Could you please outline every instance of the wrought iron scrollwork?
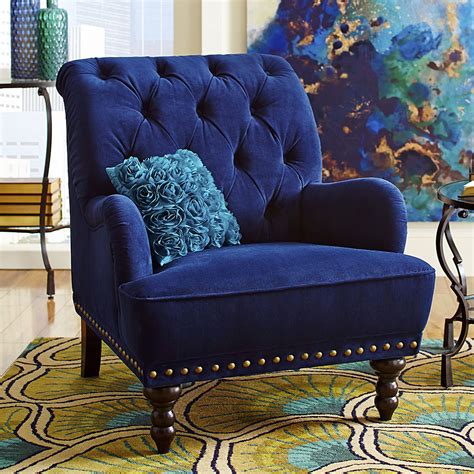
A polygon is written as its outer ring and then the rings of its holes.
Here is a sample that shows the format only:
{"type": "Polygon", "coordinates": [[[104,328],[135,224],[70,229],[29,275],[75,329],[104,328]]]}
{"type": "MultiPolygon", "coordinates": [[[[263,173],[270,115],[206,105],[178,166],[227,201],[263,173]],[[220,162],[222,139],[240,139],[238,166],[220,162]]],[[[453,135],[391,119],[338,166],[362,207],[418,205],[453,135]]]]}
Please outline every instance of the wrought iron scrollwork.
{"type": "Polygon", "coordinates": [[[445,323],[444,340],[444,348],[448,350],[442,356],[442,361],[441,382],[444,387],[449,387],[453,385],[451,361],[452,357],[459,353],[467,338],[470,321],[469,314],[470,308],[468,303],[469,297],[467,294],[467,281],[462,258],[455,244],[450,227],[450,219],[457,210],[459,218],[465,218],[469,216],[469,211],[462,209],[460,210],[453,206],[445,204],[443,206],[442,217],[438,226],[436,240],[436,248],[438,259],[443,270],[451,283],[451,288],[456,297],[458,304],[455,314],[450,318],[446,319],[445,323]],[[457,275],[455,275],[447,263],[444,248],[444,239],[445,239],[452,254],[457,275]],[[458,339],[454,342],[453,322],[457,321],[461,323],[461,330],[458,339]]]}

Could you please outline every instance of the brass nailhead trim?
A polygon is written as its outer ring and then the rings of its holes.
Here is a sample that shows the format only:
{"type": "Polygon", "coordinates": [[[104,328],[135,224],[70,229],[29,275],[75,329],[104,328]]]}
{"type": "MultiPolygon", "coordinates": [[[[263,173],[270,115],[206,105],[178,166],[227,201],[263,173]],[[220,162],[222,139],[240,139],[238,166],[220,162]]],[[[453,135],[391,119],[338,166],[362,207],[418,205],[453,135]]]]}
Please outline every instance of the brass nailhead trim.
{"type": "MultiPolygon", "coordinates": [[[[96,328],[99,333],[104,336],[109,340],[111,344],[124,359],[131,365],[136,368],[138,373],[142,375],[144,374],[143,369],[139,366],[137,361],[130,357],[122,347],[115,341],[113,337],[96,322],[92,317],[79,303],[75,302],[74,304],[87,319],[91,322],[92,326],[96,328]]],[[[150,378],[152,373],[156,373],[156,371],[150,371],[150,378]]]]}
{"type": "MultiPolygon", "coordinates": [[[[137,369],[138,373],[143,375],[144,371],[138,365],[137,361],[130,357],[120,345],[111,337],[109,333],[102,328],[99,325],[79,303],[74,304],[92,324],[97,329],[99,333],[107,337],[111,343],[124,358],[128,362],[137,369]]],[[[157,371],[153,370],[149,372],[150,379],[158,377],[157,371]]],[[[295,357],[292,353],[285,358],[289,362],[295,361],[295,357]]],[[[228,370],[235,370],[236,364],[232,362],[227,365],[228,370]]],[[[215,372],[220,370],[219,364],[214,364],[210,369],[215,372]]],[[[203,368],[199,366],[194,369],[195,374],[199,374],[203,372],[203,368]]],[[[347,357],[352,355],[352,349],[346,349],[343,354],[347,357]]],[[[190,369],[186,368],[182,368],[180,372],[183,375],[188,375],[190,369]]],[[[300,357],[302,361],[309,359],[309,353],[304,353],[300,357]]],[[[275,364],[281,363],[281,359],[278,355],[272,359],[275,364]]],[[[250,367],[251,363],[248,359],[241,364],[246,368],[250,367]]],[[[413,349],[418,347],[417,341],[412,341],[409,346],[413,349]]],[[[360,347],[356,349],[356,353],[360,355],[364,353],[364,348],[360,347]]],[[[173,374],[173,369],[170,368],[165,371],[165,375],[170,376],[173,374]]],[[[389,350],[391,347],[390,343],[386,343],[381,347],[385,350],[389,350]]],[[[377,345],[371,345],[369,349],[372,353],[377,351],[377,345]]],[[[323,358],[323,352],[318,352],[314,354],[317,359],[323,358]]],[[[396,344],[397,349],[402,349],[405,345],[401,341],[396,344]]],[[[338,353],[334,349],[329,352],[330,357],[335,357],[338,353]]],[[[262,358],[258,360],[258,364],[262,366],[266,364],[266,360],[262,358]]]]}
{"type": "Polygon", "coordinates": [[[412,341],[410,344],[410,347],[413,349],[417,348],[418,344],[416,341],[412,341]]]}

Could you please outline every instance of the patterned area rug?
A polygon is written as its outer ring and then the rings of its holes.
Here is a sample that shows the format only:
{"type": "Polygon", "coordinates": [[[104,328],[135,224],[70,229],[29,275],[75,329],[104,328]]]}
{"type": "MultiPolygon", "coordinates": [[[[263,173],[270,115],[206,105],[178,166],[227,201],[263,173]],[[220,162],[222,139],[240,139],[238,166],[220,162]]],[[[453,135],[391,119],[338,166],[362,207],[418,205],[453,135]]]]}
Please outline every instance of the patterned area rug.
{"type": "Polygon", "coordinates": [[[420,355],[409,360],[401,379],[400,405],[391,422],[379,423],[373,403],[375,378],[367,362],[290,372],[199,383],[185,390],[176,407],[178,436],[169,455],[157,455],[148,434],[150,409],[141,392],[141,385],[111,352],[104,351],[100,378],[83,379],[79,376],[80,348],[78,339],[59,338],[35,340],[2,378],[0,392],[0,467],[9,472],[21,470],[28,472],[73,470],[86,471],[136,471],[176,473],[241,472],[263,473],[324,472],[474,472],[474,352],[471,340],[453,363],[456,386],[448,391],[440,387],[439,341],[426,341],[420,355]]]}

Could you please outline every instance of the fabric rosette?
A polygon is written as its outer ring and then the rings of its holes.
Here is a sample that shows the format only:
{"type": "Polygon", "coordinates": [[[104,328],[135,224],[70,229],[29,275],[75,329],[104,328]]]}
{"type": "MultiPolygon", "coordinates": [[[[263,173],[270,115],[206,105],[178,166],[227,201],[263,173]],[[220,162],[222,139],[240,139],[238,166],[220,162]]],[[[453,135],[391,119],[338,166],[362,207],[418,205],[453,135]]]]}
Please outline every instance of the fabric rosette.
{"type": "MultiPolygon", "coordinates": [[[[138,158],[132,157],[120,164],[116,168],[116,176],[121,188],[129,189],[140,184],[142,179],[145,175],[145,171],[143,167],[138,158]]],[[[120,193],[124,193],[121,190],[117,189],[120,193]]]]}

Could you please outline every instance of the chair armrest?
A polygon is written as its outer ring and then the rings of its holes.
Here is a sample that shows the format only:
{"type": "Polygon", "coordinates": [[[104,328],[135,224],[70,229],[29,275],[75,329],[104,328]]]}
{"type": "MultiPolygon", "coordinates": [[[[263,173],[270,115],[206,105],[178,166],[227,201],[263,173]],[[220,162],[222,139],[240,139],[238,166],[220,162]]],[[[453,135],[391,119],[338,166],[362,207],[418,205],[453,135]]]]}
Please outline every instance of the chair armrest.
{"type": "MultiPolygon", "coordinates": [[[[89,201],[84,212],[84,218],[95,238],[103,240],[103,258],[110,258],[108,250],[110,248],[113,261],[115,284],[116,288],[123,283],[131,281],[153,273],[151,254],[146,229],[142,218],[135,204],[129,198],[115,193],[114,195],[96,197],[89,201]],[[101,228],[106,232],[96,232],[101,228]]],[[[100,269],[103,261],[91,262],[100,269]]]]}
{"type": "Polygon", "coordinates": [[[319,244],[403,253],[405,246],[407,234],[407,221],[406,208],[402,194],[394,185],[385,180],[377,178],[363,178],[327,184],[312,183],[304,188],[302,199],[302,237],[304,241],[319,244]]]}

